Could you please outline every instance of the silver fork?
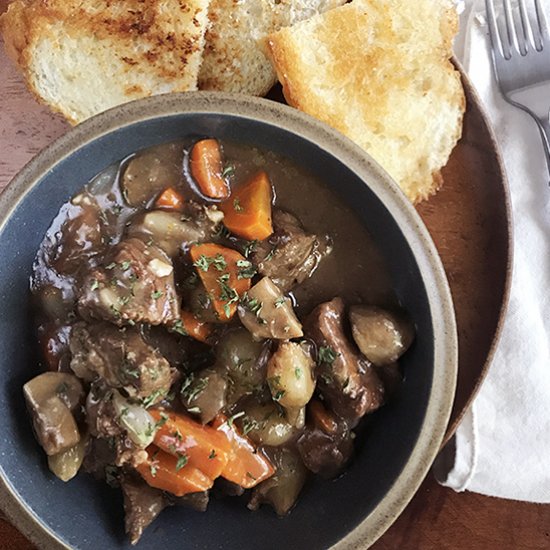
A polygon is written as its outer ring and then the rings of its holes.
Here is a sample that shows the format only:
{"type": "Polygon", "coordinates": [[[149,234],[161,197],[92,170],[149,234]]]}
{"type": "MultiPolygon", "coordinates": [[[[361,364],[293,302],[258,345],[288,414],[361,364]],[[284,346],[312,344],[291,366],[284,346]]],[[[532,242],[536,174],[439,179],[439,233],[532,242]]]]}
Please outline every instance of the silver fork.
{"type": "Polygon", "coordinates": [[[526,0],[517,0],[517,7],[512,7],[511,0],[502,0],[503,15],[497,15],[494,0],[485,0],[495,75],[501,91],[506,101],[526,112],[534,118],[541,134],[547,165],[550,172],[550,36],[547,22],[539,0],[533,0],[533,8],[527,9],[526,0]]]}

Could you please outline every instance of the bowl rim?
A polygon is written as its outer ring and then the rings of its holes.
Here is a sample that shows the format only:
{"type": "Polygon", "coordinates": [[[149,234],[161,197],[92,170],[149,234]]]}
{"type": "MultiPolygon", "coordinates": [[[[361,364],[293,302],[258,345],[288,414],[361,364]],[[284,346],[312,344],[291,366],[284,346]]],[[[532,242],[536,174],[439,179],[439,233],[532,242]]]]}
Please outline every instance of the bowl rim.
{"type": "MultiPolygon", "coordinates": [[[[185,92],[155,96],[120,105],[93,117],[73,128],[44,149],[20,170],[0,195],[0,233],[15,209],[29,191],[52,169],[75,151],[103,136],[124,127],[151,119],[192,114],[232,116],[272,125],[313,143],[342,162],[364,182],[368,185],[396,221],[414,253],[415,259],[423,276],[431,312],[434,336],[434,361],[438,373],[434,376],[426,411],[415,446],[399,475],[381,501],[369,515],[342,539],[331,547],[335,550],[369,547],[386,531],[412,498],[431,467],[443,440],[452,408],[456,386],[458,355],[457,333],[451,294],[442,263],[427,229],[415,209],[394,181],[369,154],[336,130],[300,111],[267,99],[217,92],[185,92]]],[[[0,464],[0,506],[10,521],[39,547],[54,550],[70,548],[51,530],[45,526],[17,495],[0,464]]]]}

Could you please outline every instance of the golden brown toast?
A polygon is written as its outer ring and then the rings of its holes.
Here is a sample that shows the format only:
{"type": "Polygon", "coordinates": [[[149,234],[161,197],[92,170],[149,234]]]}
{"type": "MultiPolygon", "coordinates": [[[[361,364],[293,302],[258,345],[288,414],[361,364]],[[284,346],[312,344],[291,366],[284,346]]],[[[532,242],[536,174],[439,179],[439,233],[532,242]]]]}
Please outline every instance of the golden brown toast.
{"type": "Polygon", "coordinates": [[[30,88],[38,98],[63,115],[73,123],[77,123],[101,111],[130,100],[162,93],[197,89],[197,81],[204,41],[209,0],[150,0],[146,2],[135,0],[15,0],[0,18],[0,25],[7,51],[20,67],[30,88]]]}
{"type": "Polygon", "coordinates": [[[457,14],[448,0],[355,0],[349,4],[272,34],[268,39],[269,50],[288,103],[327,123],[349,137],[369,152],[396,181],[413,203],[421,201],[435,192],[441,184],[440,172],[461,135],[465,98],[459,74],[451,63],[452,41],[457,29],[457,14]]]}

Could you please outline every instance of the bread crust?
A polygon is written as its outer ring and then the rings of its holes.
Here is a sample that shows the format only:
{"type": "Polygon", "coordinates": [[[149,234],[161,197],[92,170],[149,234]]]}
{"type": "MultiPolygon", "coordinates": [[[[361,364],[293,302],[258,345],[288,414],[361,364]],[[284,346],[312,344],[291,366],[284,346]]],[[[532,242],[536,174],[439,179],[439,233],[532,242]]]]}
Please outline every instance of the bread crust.
{"type": "Polygon", "coordinates": [[[349,137],[369,152],[394,178],[414,204],[426,199],[442,186],[441,170],[462,133],[462,121],[466,103],[460,77],[451,61],[453,39],[458,27],[458,18],[451,4],[440,1],[438,13],[432,0],[422,0],[412,3],[407,0],[354,0],[353,2],[290,28],[271,34],[268,38],[268,50],[288,103],[325,122],[349,137]],[[426,24],[432,27],[430,33],[426,33],[426,24]]]}
{"type": "MultiPolygon", "coordinates": [[[[76,95],[76,90],[61,89],[55,92],[59,97],[53,99],[52,82],[45,83],[43,77],[46,64],[55,65],[55,70],[67,73],[69,82],[71,71],[85,77],[85,55],[91,61],[90,65],[100,69],[98,75],[90,69],[89,86],[100,83],[112,76],[116,78],[120,88],[114,87],[112,78],[108,83],[116,97],[105,98],[115,104],[164,91],[184,91],[196,88],[207,20],[208,0],[149,0],[145,2],[138,0],[26,0],[14,0],[0,19],[0,26],[8,54],[20,67],[31,90],[40,100],[75,123],[82,119],[79,113],[67,107],[63,93],[76,95]]],[[[94,102],[94,98],[82,93],[82,114],[92,115],[100,109],[94,102]]],[[[56,79],[52,68],[51,80],[56,79]]]]}

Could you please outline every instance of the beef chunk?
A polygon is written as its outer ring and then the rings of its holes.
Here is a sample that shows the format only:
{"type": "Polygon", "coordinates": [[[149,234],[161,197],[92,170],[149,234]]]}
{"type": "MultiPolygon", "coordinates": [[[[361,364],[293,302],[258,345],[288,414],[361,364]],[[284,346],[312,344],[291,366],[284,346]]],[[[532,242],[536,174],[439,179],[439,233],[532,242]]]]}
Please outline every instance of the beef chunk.
{"type": "Polygon", "coordinates": [[[383,404],[384,390],[382,383],[370,363],[353,347],[346,336],[344,324],[345,307],[342,298],[336,298],[320,305],[307,318],[304,332],[318,345],[318,387],[334,412],[354,425],[365,414],[373,411],[383,404]]]}
{"type": "Polygon", "coordinates": [[[179,300],[176,294],[172,262],[161,249],[153,245],[149,245],[137,238],[130,238],[118,244],[102,266],[92,271],[83,283],[83,288],[78,303],[80,312],[83,316],[107,320],[118,325],[133,324],[140,322],[156,325],[178,320],[179,316],[179,300]]]}
{"type": "Polygon", "coordinates": [[[132,545],[135,545],[139,540],[145,528],[147,528],[167,505],[167,501],[163,492],[150,486],[138,476],[135,474],[126,473],[121,476],[120,483],[123,493],[124,499],[125,521],[125,530],[129,537],[132,545]]]}
{"type": "Polygon", "coordinates": [[[70,347],[72,355],[71,368],[80,378],[90,381],[98,377],[105,381],[107,385],[113,388],[123,388],[130,397],[141,399],[156,397],[150,400],[151,404],[165,396],[174,380],[175,370],[171,368],[167,360],[155,349],[145,343],[139,331],[135,328],[118,329],[106,323],[100,323],[91,325],[81,322],[73,327],[70,340],[70,347]]]}
{"type": "Polygon", "coordinates": [[[305,232],[297,218],[286,212],[275,209],[273,216],[274,234],[268,239],[259,243],[255,248],[251,259],[258,267],[259,272],[263,275],[268,277],[285,293],[312,275],[322,258],[331,251],[327,237],[321,238],[305,232]]]}
{"type": "Polygon", "coordinates": [[[308,429],[300,436],[297,446],[303,461],[306,467],[313,472],[327,478],[332,478],[339,474],[346,466],[353,452],[353,444],[350,431],[340,431],[332,434],[328,434],[319,429],[308,429]]]}

